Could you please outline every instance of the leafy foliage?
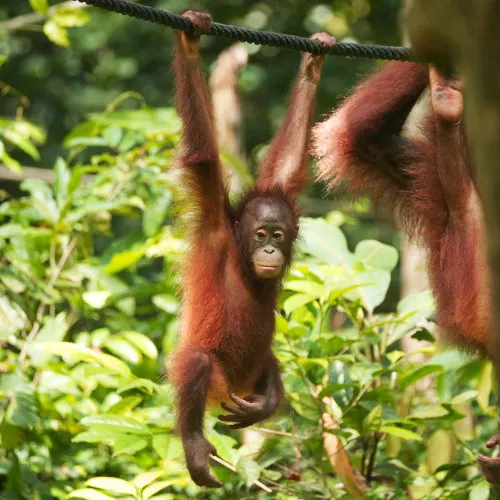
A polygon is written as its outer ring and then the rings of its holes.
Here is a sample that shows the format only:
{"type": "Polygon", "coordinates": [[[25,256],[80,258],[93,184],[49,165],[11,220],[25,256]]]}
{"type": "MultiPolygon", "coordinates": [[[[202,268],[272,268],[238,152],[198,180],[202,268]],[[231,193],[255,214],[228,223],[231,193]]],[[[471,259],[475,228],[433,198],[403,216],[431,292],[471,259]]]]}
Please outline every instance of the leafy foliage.
{"type": "MultiPolygon", "coordinates": [[[[398,264],[398,250],[371,237],[351,245],[352,219],[338,213],[303,220],[300,251],[285,283],[276,320],[275,351],[281,362],[287,395],[286,407],[273,419],[245,434],[228,431],[211,413],[206,419],[208,437],[218,450],[220,461],[210,463],[216,476],[226,484],[222,491],[205,491],[194,486],[185,469],[181,444],[174,432],[174,395],[168,383],[168,357],[177,342],[179,303],[178,265],[185,252],[183,224],[177,213],[181,195],[172,165],[180,124],[172,108],[148,108],[137,93],[125,93],[100,113],[91,113],[68,132],[63,143],[66,152],[54,162],[55,183],[24,181],[22,198],[3,198],[0,207],[0,489],[4,499],[85,499],[268,498],[352,498],[349,480],[336,468],[324,437],[334,435],[354,466],[370,481],[365,498],[487,499],[491,490],[480,476],[474,462],[484,440],[497,430],[492,403],[492,366],[443,348],[434,342],[433,301],[429,292],[409,296],[388,308],[386,298],[398,264]],[[430,341],[424,363],[401,350],[400,341],[405,334],[430,341]],[[321,418],[327,413],[338,426],[328,429],[321,418]],[[431,383],[431,388],[420,387],[423,380],[431,383]]],[[[377,20],[394,5],[365,1],[336,3],[336,10],[317,2],[273,17],[263,4],[223,6],[227,16],[247,15],[245,24],[260,28],[275,17],[273,28],[298,33],[299,10],[311,30],[328,25],[334,33],[368,38],[386,23],[377,20]]],[[[94,52],[118,35],[138,46],[116,16],[99,25],[100,39],[89,25],[76,35],[70,28],[83,26],[90,20],[87,12],[40,0],[29,0],[49,40],[63,47],[73,40],[77,50],[94,52]]],[[[0,161],[18,172],[20,159],[40,160],[38,148],[46,141],[46,133],[23,116],[28,99],[9,86],[17,111],[0,120],[0,161]]],[[[267,75],[258,64],[276,55],[266,51],[242,77],[243,93],[259,96],[268,81],[288,80],[292,70],[286,55],[267,75]]],[[[126,57],[108,53],[95,75],[100,82],[127,73],[126,57]]],[[[29,35],[11,36],[12,24],[4,35],[0,65],[8,59],[8,75],[19,58],[21,42],[29,35]]],[[[254,127],[252,141],[258,144],[263,123],[253,108],[248,115],[254,127]]],[[[94,110],[111,95],[104,91],[92,106],[94,110]]],[[[273,124],[281,110],[268,105],[273,124]]],[[[259,102],[276,101],[272,91],[259,102]]],[[[234,169],[240,171],[242,166],[234,159],[234,169]]]]}

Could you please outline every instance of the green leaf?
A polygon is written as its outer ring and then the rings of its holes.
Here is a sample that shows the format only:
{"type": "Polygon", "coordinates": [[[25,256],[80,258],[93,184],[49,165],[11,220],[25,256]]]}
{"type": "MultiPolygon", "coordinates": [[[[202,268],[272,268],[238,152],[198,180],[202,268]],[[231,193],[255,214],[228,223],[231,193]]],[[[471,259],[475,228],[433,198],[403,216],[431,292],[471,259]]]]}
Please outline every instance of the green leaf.
{"type": "Polygon", "coordinates": [[[150,436],[151,434],[147,426],[134,418],[123,416],[103,414],[96,416],[82,418],[81,424],[98,430],[101,429],[118,434],[132,434],[137,435],[150,436]]]}
{"type": "Polygon", "coordinates": [[[24,190],[30,193],[33,206],[40,216],[46,221],[54,224],[59,220],[60,214],[50,188],[46,183],[38,180],[27,180],[22,182],[21,187],[24,190]]]}
{"type": "Polygon", "coordinates": [[[386,245],[374,240],[366,240],[360,242],[356,247],[354,254],[356,260],[363,263],[367,267],[383,269],[390,272],[396,267],[398,260],[398,252],[393,246],[386,245]]]}
{"type": "Polygon", "coordinates": [[[403,428],[389,425],[384,425],[380,428],[380,432],[386,433],[405,440],[411,440],[422,441],[422,437],[416,433],[403,428]]]}
{"type": "Polygon", "coordinates": [[[122,415],[128,413],[143,402],[142,398],[135,396],[128,396],[121,399],[116,403],[111,406],[106,413],[111,414],[120,414],[122,415]]]}
{"type": "Polygon", "coordinates": [[[68,198],[68,188],[71,176],[71,174],[65,162],[62,158],[57,158],[54,169],[55,173],[55,177],[54,190],[59,209],[61,209],[66,202],[68,198]]]}
{"type": "Polygon", "coordinates": [[[46,21],[43,27],[43,31],[47,38],[55,44],[64,47],[69,48],[70,44],[67,30],[50,18],[48,21],[46,21]]]}
{"type": "MultiPolygon", "coordinates": [[[[181,479],[176,479],[172,480],[168,480],[164,481],[156,482],[146,487],[142,492],[142,499],[147,500],[153,497],[157,493],[166,488],[175,484],[183,485],[184,481],[181,479]]],[[[160,500],[161,497],[154,497],[160,500]]]]}
{"type": "Polygon", "coordinates": [[[133,250],[129,250],[119,253],[117,253],[112,256],[110,262],[102,269],[106,272],[112,274],[119,272],[130,267],[140,260],[144,255],[147,248],[144,247],[133,250]]]}
{"type": "Polygon", "coordinates": [[[434,373],[442,372],[443,370],[442,366],[438,365],[424,365],[426,366],[421,366],[414,369],[400,379],[400,385],[401,389],[405,389],[419,380],[428,376],[434,373]]]}
{"type": "Polygon", "coordinates": [[[89,13],[82,9],[76,9],[66,5],[61,4],[56,6],[53,17],[54,22],[63,27],[79,27],[83,26],[89,22],[90,18],[89,13]]]}
{"type": "Polygon", "coordinates": [[[284,311],[288,315],[293,311],[298,308],[313,301],[317,299],[313,296],[298,293],[293,295],[284,301],[283,306],[284,311]]]}
{"type": "Polygon", "coordinates": [[[167,215],[169,207],[171,206],[172,201],[172,197],[168,191],[165,195],[154,199],[147,205],[143,215],[143,229],[146,236],[150,237],[156,235],[159,231],[167,215]]]}
{"type": "Polygon", "coordinates": [[[75,363],[81,361],[85,361],[91,363],[96,363],[106,368],[112,372],[125,378],[131,378],[132,374],[127,365],[115,357],[102,353],[68,342],[49,342],[36,346],[36,347],[50,353],[61,357],[70,363],[75,363]]]}
{"type": "Polygon", "coordinates": [[[123,136],[123,131],[120,127],[114,126],[109,126],[102,131],[102,136],[108,145],[114,148],[116,148],[120,142],[123,136]]]}
{"type": "Polygon", "coordinates": [[[4,153],[0,158],[7,167],[13,172],[20,176],[22,175],[23,170],[21,164],[6,153],[4,153]]]}
{"type": "Polygon", "coordinates": [[[384,301],[390,284],[390,272],[380,269],[372,269],[374,270],[363,271],[356,273],[351,281],[359,285],[359,288],[343,294],[349,299],[354,301],[359,298],[364,307],[371,313],[374,309],[384,301]]]}
{"type": "Polygon", "coordinates": [[[320,417],[319,409],[313,398],[309,394],[293,392],[289,394],[289,396],[291,405],[295,412],[304,418],[313,422],[318,422],[320,417]]]}
{"type": "Polygon", "coordinates": [[[48,1],[46,0],[29,0],[30,5],[33,10],[42,14],[46,14],[48,10],[48,1]]]}
{"type": "Polygon", "coordinates": [[[22,427],[26,427],[36,425],[39,421],[37,400],[33,388],[30,386],[22,386],[14,391],[13,396],[7,409],[5,416],[7,422],[15,426],[22,427]]]}
{"type": "Polygon", "coordinates": [[[490,396],[492,390],[493,372],[493,366],[491,361],[484,361],[482,365],[481,373],[479,378],[478,385],[478,393],[477,400],[480,407],[484,412],[489,406],[490,396]]]}
{"type": "Polygon", "coordinates": [[[261,469],[258,463],[251,459],[247,457],[241,457],[238,461],[236,465],[236,471],[245,481],[248,488],[257,481],[260,477],[261,469]]]}
{"type": "Polygon", "coordinates": [[[5,139],[6,139],[23,151],[35,160],[39,160],[40,156],[38,151],[34,145],[24,136],[18,131],[12,128],[4,129],[3,135],[5,139]]]}
{"type": "Polygon", "coordinates": [[[157,349],[155,345],[149,338],[142,334],[137,332],[131,331],[126,331],[118,333],[123,337],[135,347],[144,355],[151,359],[155,359],[158,357],[158,353],[157,349]]]}
{"type": "Polygon", "coordinates": [[[296,280],[285,282],[283,288],[287,290],[293,290],[291,291],[301,292],[306,295],[313,296],[316,298],[320,298],[324,296],[325,292],[325,288],[324,284],[320,284],[309,280],[296,280]]]}
{"type": "Polygon", "coordinates": [[[431,408],[414,412],[408,417],[414,419],[434,419],[446,416],[450,413],[446,409],[441,406],[437,406],[432,408],[431,408]]]}
{"type": "Polygon", "coordinates": [[[132,364],[137,364],[141,362],[142,356],[134,346],[126,340],[117,336],[113,336],[106,340],[103,346],[108,350],[114,355],[119,357],[124,360],[132,364]]]}
{"type": "Polygon", "coordinates": [[[233,463],[235,457],[234,448],[236,444],[236,440],[229,436],[224,435],[218,433],[213,430],[209,430],[211,431],[207,432],[208,439],[213,445],[216,449],[219,457],[229,462],[229,463],[233,463]]]}
{"type": "Polygon", "coordinates": [[[470,491],[469,496],[469,500],[488,500],[490,497],[490,487],[488,483],[484,480],[475,485],[470,491]]]}
{"type": "Polygon", "coordinates": [[[57,342],[62,341],[66,334],[68,327],[66,320],[66,314],[62,312],[55,317],[45,317],[43,320],[43,325],[38,334],[31,345],[29,349],[30,358],[34,367],[41,367],[47,362],[51,355],[50,353],[44,352],[36,347],[47,342],[57,342]]]}
{"type": "Polygon", "coordinates": [[[305,242],[301,247],[303,251],[319,259],[324,262],[334,266],[342,266],[347,269],[351,269],[352,265],[352,256],[348,250],[346,238],[339,228],[328,223],[322,219],[316,219],[304,218],[301,222],[301,226],[300,230],[301,240],[305,242]]]}
{"type": "Polygon", "coordinates": [[[101,309],[106,306],[107,301],[112,294],[108,291],[93,291],[89,292],[86,292],[82,294],[83,301],[95,309],[101,309]]]}
{"type": "Polygon", "coordinates": [[[160,294],[152,297],[152,301],[155,306],[164,311],[170,314],[176,314],[179,310],[179,301],[176,296],[169,294],[160,294]]]}
{"type": "Polygon", "coordinates": [[[84,488],[82,489],[74,490],[67,495],[67,498],[79,498],[85,500],[114,500],[114,498],[101,492],[88,488],[84,488]]]}
{"type": "Polygon", "coordinates": [[[456,396],[451,400],[451,404],[454,405],[459,405],[465,402],[476,398],[478,394],[478,391],[474,390],[470,390],[462,393],[456,396]]]}
{"type": "Polygon", "coordinates": [[[149,443],[146,439],[138,437],[134,435],[120,435],[115,439],[113,447],[114,451],[114,456],[122,454],[133,455],[139,451],[147,447],[149,443]]]}
{"type": "Polygon", "coordinates": [[[121,479],[112,477],[94,477],[86,482],[86,485],[95,488],[105,490],[109,492],[125,494],[135,496],[137,496],[137,491],[135,487],[131,484],[121,479]]]}
{"type": "Polygon", "coordinates": [[[129,390],[135,389],[139,389],[151,395],[156,390],[157,386],[154,382],[148,379],[140,378],[142,379],[137,379],[133,381],[128,384],[123,386],[118,390],[118,395],[129,390]]]}
{"type": "Polygon", "coordinates": [[[182,444],[181,439],[177,437],[170,434],[163,433],[165,434],[155,434],[153,438],[152,444],[153,448],[162,460],[174,460],[182,456],[183,452],[182,444]]]}
{"type": "Polygon", "coordinates": [[[366,433],[378,432],[382,424],[382,406],[380,405],[375,406],[364,419],[362,424],[363,432],[366,433]]]}

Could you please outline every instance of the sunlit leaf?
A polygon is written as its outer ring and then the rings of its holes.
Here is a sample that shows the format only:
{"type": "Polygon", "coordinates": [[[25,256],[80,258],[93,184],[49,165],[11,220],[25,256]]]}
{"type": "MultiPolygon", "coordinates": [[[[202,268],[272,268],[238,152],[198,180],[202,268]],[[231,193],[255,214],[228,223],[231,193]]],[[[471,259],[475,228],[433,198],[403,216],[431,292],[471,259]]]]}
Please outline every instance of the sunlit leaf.
{"type": "Polygon", "coordinates": [[[412,431],[399,427],[388,425],[383,425],[380,429],[380,431],[405,440],[411,440],[422,441],[422,436],[412,431]]]}
{"type": "Polygon", "coordinates": [[[86,485],[95,488],[105,490],[109,492],[118,493],[135,496],[137,495],[137,490],[133,485],[122,479],[111,477],[95,477],[90,479],[86,483],[86,485]]]}
{"type": "Polygon", "coordinates": [[[366,240],[360,242],[356,247],[354,254],[355,258],[366,266],[375,268],[384,269],[390,272],[396,267],[398,260],[398,251],[393,247],[374,240],[366,240]]]}
{"type": "Polygon", "coordinates": [[[260,475],[261,469],[258,463],[251,459],[247,457],[241,457],[238,461],[236,465],[236,470],[242,477],[245,481],[248,488],[259,479],[260,475]]]}
{"type": "Polygon", "coordinates": [[[57,45],[68,48],[70,45],[68,34],[66,29],[52,19],[47,20],[43,27],[43,31],[47,38],[57,45]]]}
{"type": "Polygon", "coordinates": [[[33,10],[42,14],[46,14],[48,10],[48,1],[46,0],[29,0],[30,5],[33,10]]]}
{"type": "Polygon", "coordinates": [[[84,488],[80,489],[74,490],[67,495],[67,498],[77,498],[85,500],[113,500],[113,497],[110,496],[103,493],[90,488],[84,488]]]}

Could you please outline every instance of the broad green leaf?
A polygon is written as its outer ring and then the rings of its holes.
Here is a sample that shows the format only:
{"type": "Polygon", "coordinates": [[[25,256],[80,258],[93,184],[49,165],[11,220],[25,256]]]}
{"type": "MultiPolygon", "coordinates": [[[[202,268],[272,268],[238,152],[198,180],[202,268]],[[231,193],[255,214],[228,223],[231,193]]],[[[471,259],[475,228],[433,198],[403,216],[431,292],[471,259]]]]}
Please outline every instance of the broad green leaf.
{"type": "Polygon", "coordinates": [[[366,240],[360,242],[356,247],[354,254],[356,260],[363,263],[367,267],[383,269],[390,272],[396,267],[398,260],[398,251],[393,247],[374,240],[366,240]]]}
{"type": "Polygon", "coordinates": [[[0,160],[2,160],[5,165],[13,172],[20,176],[21,176],[23,171],[22,167],[20,163],[5,152],[0,156],[0,160]]]}
{"type": "Polygon", "coordinates": [[[364,434],[365,433],[378,432],[382,424],[382,406],[380,405],[375,406],[364,419],[362,425],[364,434]]]}
{"type": "Polygon", "coordinates": [[[103,130],[102,135],[108,145],[114,148],[116,148],[120,142],[123,136],[123,131],[120,127],[114,126],[109,126],[103,130]]]}
{"type": "Polygon", "coordinates": [[[298,414],[304,418],[313,422],[318,422],[320,417],[320,412],[318,407],[315,401],[309,394],[305,393],[300,393],[294,392],[289,394],[290,402],[291,406],[298,414]]]}
{"type": "Polygon", "coordinates": [[[413,440],[422,441],[422,437],[416,433],[403,428],[389,425],[384,425],[380,428],[380,432],[382,432],[406,440],[413,440]]]}
{"type": "MultiPolygon", "coordinates": [[[[2,67],[5,62],[7,62],[8,58],[9,57],[5,54],[0,54],[0,68],[2,67]]],[[[0,155],[0,159],[3,154],[3,151],[0,155]]]]}
{"type": "Polygon", "coordinates": [[[236,444],[236,440],[229,436],[224,435],[216,432],[211,429],[207,434],[208,439],[216,449],[219,457],[228,462],[232,464],[235,459],[235,455],[234,448],[236,444]]]}
{"type": "Polygon", "coordinates": [[[30,5],[33,10],[42,14],[46,14],[48,10],[48,1],[46,0],[29,0],[30,5]]]}
{"type": "Polygon", "coordinates": [[[43,27],[43,31],[47,38],[51,41],[57,45],[68,48],[70,44],[67,30],[62,26],[54,21],[53,19],[48,19],[50,20],[46,21],[43,27]]]}
{"type": "Polygon", "coordinates": [[[10,300],[5,296],[0,295],[0,337],[5,336],[5,338],[22,330],[28,324],[28,319],[25,313],[18,304],[10,300]]]}
{"type": "Polygon", "coordinates": [[[39,411],[37,401],[34,390],[31,386],[22,386],[15,390],[6,411],[5,416],[6,421],[14,426],[25,427],[36,425],[39,421],[39,411]]]}
{"type": "Polygon", "coordinates": [[[163,196],[153,199],[146,207],[143,214],[143,229],[147,237],[153,236],[159,232],[161,226],[164,222],[172,202],[172,197],[168,192],[163,196]]]}
{"type": "Polygon", "coordinates": [[[134,435],[130,435],[122,434],[115,439],[113,447],[114,451],[114,456],[122,454],[133,455],[139,451],[147,447],[149,443],[147,439],[139,438],[134,435]]]}
{"type": "Polygon", "coordinates": [[[138,474],[132,481],[135,486],[141,490],[158,479],[160,477],[163,475],[163,471],[155,471],[149,472],[143,472],[138,474]]]}
{"type": "Polygon", "coordinates": [[[490,485],[483,479],[482,481],[475,485],[471,490],[469,494],[469,500],[488,500],[490,497],[490,485]]]}
{"type": "Polygon", "coordinates": [[[95,477],[86,481],[86,485],[93,488],[105,490],[109,492],[118,493],[135,496],[137,495],[137,490],[133,485],[122,479],[111,477],[95,477]]]}
{"type": "Polygon", "coordinates": [[[490,396],[492,390],[493,372],[493,366],[491,361],[484,361],[482,367],[480,376],[478,384],[478,393],[477,400],[480,407],[484,412],[489,406],[490,396]]]}
{"type": "Polygon", "coordinates": [[[131,417],[103,414],[82,419],[81,424],[92,428],[109,430],[116,433],[117,435],[122,434],[129,434],[149,436],[151,433],[146,425],[131,417]]]}
{"type": "Polygon", "coordinates": [[[119,253],[114,254],[111,259],[109,263],[104,267],[104,271],[111,274],[119,272],[132,266],[135,264],[144,256],[146,249],[145,247],[134,250],[129,250],[119,253]]]}
{"type": "Polygon", "coordinates": [[[137,332],[131,331],[126,331],[119,334],[123,337],[135,347],[143,354],[151,359],[156,359],[158,355],[158,352],[155,345],[149,338],[142,334],[137,332]]]}
{"type": "Polygon", "coordinates": [[[33,206],[40,216],[46,221],[55,224],[59,219],[60,213],[52,194],[50,187],[44,182],[37,180],[27,180],[22,182],[21,187],[24,190],[28,191],[30,193],[33,206]]]}
{"type": "Polygon", "coordinates": [[[114,500],[114,498],[101,492],[95,490],[90,488],[84,488],[82,489],[74,490],[67,495],[67,498],[79,498],[85,500],[114,500]]]}
{"type": "Polygon", "coordinates": [[[313,296],[298,293],[291,296],[283,302],[283,306],[284,312],[288,315],[293,311],[298,308],[313,301],[317,299],[313,296]]]}
{"type": "Polygon", "coordinates": [[[108,291],[92,291],[83,293],[82,297],[85,302],[92,307],[96,309],[101,309],[105,306],[107,301],[112,294],[108,291]]]}
{"type": "Polygon", "coordinates": [[[66,314],[62,312],[55,317],[45,317],[43,321],[43,325],[30,347],[29,352],[32,363],[35,367],[40,367],[47,362],[51,355],[50,353],[44,352],[35,347],[39,345],[48,342],[58,342],[63,340],[66,334],[68,327],[66,320],[66,314]]]}
{"type": "Polygon", "coordinates": [[[119,357],[124,360],[132,364],[136,364],[141,363],[142,357],[138,350],[129,342],[125,339],[116,336],[112,336],[106,340],[103,346],[108,350],[115,356],[119,357]]]}
{"type": "Polygon", "coordinates": [[[346,238],[339,228],[329,224],[322,219],[316,219],[304,218],[301,223],[301,227],[300,231],[301,239],[304,243],[301,247],[303,251],[319,259],[324,262],[334,266],[342,266],[347,269],[350,269],[352,264],[352,256],[348,250],[346,238]]]}
{"type": "Polygon", "coordinates": [[[160,500],[161,497],[154,497],[157,493],[166,488],[175,484],[184,485],[184,479],[175,479],[172,480],[156,482],[148,486],[143,490],[141,495],[144,500],[147,500],[151,498],[157,498],[160,500]]]}
{"type": "Polygon", "coordinates": [[[153,448],[158,454],[162,460],[173,460],[183,455],[182,441],[177,437],[170,434],[163,433],[165,434],[155,434],[153,438],[152,444],[153,448]]]}
{"type": "Polygon", "coordinates": [[[179,300],[174,295],[168,294],[160,294],[152,297],[152,301],[155,306],[164,311],[170,314],[176,314],[179,310],[179,300]]]}
{"type": "Polygon", "coordinates": [[[354,301],[359,298],[366,309],[371,312],[384,301],[390,284],[390,272],[380,269],[372,269],[374,270],[363,271],[356,273],[353,278],[353,283],[360,285],[359,288],[344,294],[348,299],[354,301]]]}
{"type": "Polygon", "coordinates": [[[435,406],[435,407],[423,410],[416,411],[409,416],[409,418],[416,419],[434,419],[438,418],[443,417],[449,414],[447,410],[441,406],[435,406]]]}
{"type": "Polygon", "coordinates": [[[83,26],[89,22],[90,18],[89,13],[82,9],[75,9],[63,4],[56,6],[55,11],[52,17],[53,21],[58,25],[62,27],[79,27],[83,26]]]}
{"type": "Polygon", "coordinates": [[[3,131],[3,137],[30,156],[32,158],[35,160],[39,160],[40,156],[38,151],[34,145],[24,136],[19,132],[13,128],[10,128],[3,131]]]}
{"type": "Polygon", "coordinates": [[[434,373],[442,372],[443,370],[442,366],[438,365],[424,365],[426,366],[421,366],[414,369],[400,379],[399,386],[400,384],[401,389],[405,389],[419,380],[428,376],[434,373]]]}
{"type": "Polygon", "coordinates": [[[455,450],[455,446],[454,439],[450,433],[443,429],[439,429],[431,435],[427,443],[427,462],[432,473],[441,466],[445,464],[449,464],[453,458],[455,450]]]}
{"type": "Polygon", "coordinates": [[[119,395],[120,394],[129,390],[135,389],[139,389],[149,394],[153,394],[156,389],[157,385],[152,381],[148,379],[140,378],[142,379],[137,379],[123,386],[122,385],[118,391],[119,395]]]}
{"type": "Polygon", "coordinates": [[[296,280],[292,281],[288,281],[284,283],[284,289],[300,292],[307,295],[312,296],[316,298],[320,298],[324,296],[325,292],[325,286],[322,284],[316,283],[312,281],[300,280],[296,280]]]}
{"type": "Polygon", "coordinates": [[[237,473],[241,475],[245,481],[248,488],[257,481],[260,477],[261,469],[258,463],[251,459],[247,457],[241,457],[238,461],[236,465],[236,469],[237,473]]]}
{"type": "Polygon", "coordinates": [[[132,378],[131,372],[127,365],[115,357],[102,353],[94,351],[91,349],[68,342],[47,342],[35,347],[41,349],[54,355],[60,356],[68,362],[73,363],[84,361],[91,363],[96,363],[108,369],[112,372],[126,378],[132,378]]]}
{"type": "Polygon", "coordinates": [[[451,400],[451,404],[454,405],[459,405],[465,402],[476,398],[478,394],[478,391],[474,390],[469,390],[471,391],[466,391],[456,396],[451,400]]]}
{"type": "Polygon", "coordinates": [[[54,169],[55,173],[55,177],[54,190],[59,208],[60,210],[66,202],[68,197],[68,188],[71,176],[71,174],[66,164],[63,159],[59,158],[56,161],[54,169]]]}
{"type": "Polygon", "coordinates": [[[129,412],[142,403],[142,398],[135,396],[128,396],[121,399],[109,408],[108,408],[106,413],[111,414],[116,414],[123,415],[129,412]]]}

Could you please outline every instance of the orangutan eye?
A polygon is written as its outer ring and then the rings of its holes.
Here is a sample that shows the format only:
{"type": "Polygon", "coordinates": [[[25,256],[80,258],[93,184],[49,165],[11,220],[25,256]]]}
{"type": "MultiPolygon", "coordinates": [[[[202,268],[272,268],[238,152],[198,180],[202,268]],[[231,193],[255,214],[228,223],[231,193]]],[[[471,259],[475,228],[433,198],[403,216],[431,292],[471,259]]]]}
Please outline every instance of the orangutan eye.
{"type": "Polygon", "coordinates": [[[273,233],[273,237],[275,241],[281,242],[284,238],[284,233],[281,231],[276,231],[273,233]]]}
{"type": "Polygon", "coordinates": [[[263,230],[258,230],[255,235],[255,239],[258,241],[262,241],[266,239],[267,233],[263,230]]]}

